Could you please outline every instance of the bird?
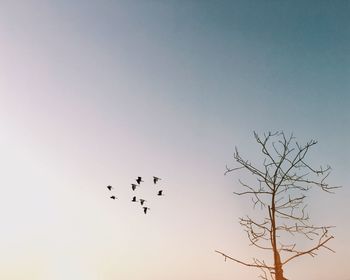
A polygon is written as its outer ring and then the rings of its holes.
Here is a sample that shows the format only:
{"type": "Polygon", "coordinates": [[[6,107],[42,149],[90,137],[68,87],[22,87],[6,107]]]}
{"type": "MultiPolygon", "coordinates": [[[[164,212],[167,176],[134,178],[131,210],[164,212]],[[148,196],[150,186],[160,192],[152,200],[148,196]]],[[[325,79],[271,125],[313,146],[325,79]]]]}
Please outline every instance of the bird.
{"type": "Polygon", "coordinates": [[[151,209],[147,207],[143,207],[145,215],[147,212],[147,210],[151,209]]]}
{"type": "Polygon", "coordinates": [[[159,190],[157,195],[159,196],[163,196],[163,190],[159,190]]]}
{"type": "Polygon", "coordinates": [[[111,192],[112,187],[113,186],[109,185],[107,187],[111,192]]]}
{"type": "Polygon", "coordinates": [[[161,178],[153,176],[153,181],[155,185],[160,179],[161,181],[161,178]]]}
{"type": "Polygon", "coordinates": [[[141,182],[143,182],[145,181],[142,181],[142,177],[138,177],[136,180],[136,182],[140,185],[141,182]]]}
{"type": "Polygon", "coordinates": [[[111,196],[110,198],[116,200],[114,199],[118,199],[114,196],[111,196]]]}
{"type": "Polygon", "coordinates": [[[137,202],[136,197],[135,195],[132,199],[132,202],[137,202]]]}
{"type": "Polygon", "coordinates": [[[131,184],[133,192],[134,190],[135,192],[135,190],[137,186],[136,184],[131,184]]]}
{"type": "Polygon", "coordinates": [[[142,199],[140,199],[141,206],[142,205],[143,205],[146,200],[142,199]]]}

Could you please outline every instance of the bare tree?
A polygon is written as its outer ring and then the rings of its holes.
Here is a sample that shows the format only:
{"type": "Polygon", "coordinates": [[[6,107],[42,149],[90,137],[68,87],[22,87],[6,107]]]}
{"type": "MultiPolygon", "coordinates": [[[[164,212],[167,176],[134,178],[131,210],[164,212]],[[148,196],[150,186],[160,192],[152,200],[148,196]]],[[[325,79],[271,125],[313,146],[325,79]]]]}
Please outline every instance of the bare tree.
{"type": "Polygon", "coordinates": [[[315,168],[306,162],[306,155],[313,146],[317,144],[316,140],[311,140],[304,145],[300,145],[291,134],[288,138],[283,132],[269,133],[261,137],[254,131],[255,138],[265,158],[260,168],[243,158],[235,148],[234,158],[238,165],[234,168],[226,167],[226,174],[233,171],[242,170],[246,171],[257,179],[255,184],[246,183],[241,180],[239,182],[243,190],[234,194],[241,196],[249,196],[252,200],[253,208],[260,207],[264,214],[262,218],[241,217],[240,222],[247,234],[251,245],[263,250],[270,252],[273,257],[271,263],[255,258],[249,262],[232,257],[220,251],[215,251],[224,256],[225,260],[229,259],[242,265],[262,270],[261,279],[286,280],[283,269],[289,262],[299,257],[306,255],[314,257],[319,249],[324,248],[334,252],[326,244],[334,237],[328,233],[331,226],[316,226],[310,223],[305,203],[306,193],[313,188],[317,188],[324,192],[331,193],[338,187],[328,185],[325,181],[331,170],[330,166],[315,168]],[[312,244],[309,248],[305,249],[297,245],[297,240],[300,240],[300,236],[309,240],[312,244]]]}

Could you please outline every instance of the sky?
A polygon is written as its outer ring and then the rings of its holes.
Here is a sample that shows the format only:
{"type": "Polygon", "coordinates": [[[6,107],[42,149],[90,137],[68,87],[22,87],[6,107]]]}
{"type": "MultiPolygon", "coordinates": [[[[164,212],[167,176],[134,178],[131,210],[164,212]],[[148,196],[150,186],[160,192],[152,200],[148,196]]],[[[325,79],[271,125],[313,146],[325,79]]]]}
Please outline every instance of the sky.
{"type": "Polygon", "coordinates": [[[215,249],[244,260],[260,254],[250,246],[238,219],[250,210],[249,201],[232,194],[238,187],[239,172],[224,176],[225,165],[234,166],[233,155],[235,146],[249,159],[259,161],[259,151],[253,137],[253,130],[260,133],[279,130],[294,134],[301,143],[315,138],[319,142],[310,153],[310,162],[317,166],[329,164],[334,168],[328,182],[344,187],[331,196],[315,191],[310,199],[311,217],[315,224],[332,225],[335,238],[330,245],[336,252],[320,251],[316,258],[306,257],[298,259],[285,268],[286,278],[304,280],[350,280],[348,265],[350,257],[349,225],[350,141],[350,81],[350,1],[267,1],[194,1],[148,0],[108,1],[0,0],[0,191],[0,278],[8,280],[109,280],[116,279],[173,280],[177,279],[204,280],[255,279],[259,272],[222,259],[215,249]],[[149,212],[145,216],[140,207],[130,202],[132,194],[130,185],[138,175],[145,181],[140,193],[148,198],[149,212]],[[152,179],[154,175],[162,178],[163,197],[156,197],[152,179]],[[112,185],[118,200],[111,200],[106,185],[112,185]]]}

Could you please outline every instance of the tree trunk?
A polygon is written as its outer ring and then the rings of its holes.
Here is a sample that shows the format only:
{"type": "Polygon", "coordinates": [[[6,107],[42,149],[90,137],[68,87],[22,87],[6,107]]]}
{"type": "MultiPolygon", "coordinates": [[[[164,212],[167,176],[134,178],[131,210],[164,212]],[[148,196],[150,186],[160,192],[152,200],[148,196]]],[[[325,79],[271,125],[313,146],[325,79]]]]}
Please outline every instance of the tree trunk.
{"type": "Polygon", "coordinates": [[[284,278],[283,271],[283,269],[281,261],[279,252],[277,250],[274,252],[275,262],[274,267],[275,265],[275,280],[286,280],[286,278],[284,278]]]}
{"type": "Polygon", "coordinates": [[[276,227],[275,216],[276,211],[275,208],[275,198],[276,188],[274,188],[274,192],[272,196],[271,209],[269,206],[269,212],[271,223],[271,241],[273,250],[274,258],[275,278],[275,280],[286,280],[283,275],[283,269],[281,260],[279,252],[277,246],[276,227]]]}

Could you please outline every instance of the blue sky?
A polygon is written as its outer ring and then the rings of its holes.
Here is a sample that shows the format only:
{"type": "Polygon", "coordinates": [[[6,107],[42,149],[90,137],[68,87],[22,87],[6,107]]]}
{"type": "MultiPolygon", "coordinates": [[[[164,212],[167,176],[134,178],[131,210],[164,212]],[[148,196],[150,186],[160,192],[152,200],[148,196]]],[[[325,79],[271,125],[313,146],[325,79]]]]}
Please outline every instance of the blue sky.
{"type": "Polygon", "coordinates": [[[301,279],[348,279],[348,272],[338,267],[345,267],[350,251],[348,218],[350,153],[347,145],[350,141],[349,88],[350,5],[347,1],[105,1],[0,1],[0,110],[2,169],[0,216],[7,228],[0,236],[0,243],[4,248],[0,257],[4,264],[0,277],[6,279],[66,279],[182,279],[226,279],[255,277],[256,273],[232,263],[225,263],[213,250],[220,249],[246,259],[256,253],[249,250],[244,233],[236,221],[247,211],[246,203],[233,195],[239,175],[223,176],[225,165],[233,162],[232,157],[235,145],[252,160],[258,159],[252,133],[279,130],[294,134],[302,143],[312,138],[320,141],[310,156],[314,164],[329,164],[334,168],[329,182],[345,186],[338,194],[329,197],[316,193],[310,206],[315,222],[336,225],[334,245],[335,255],[324,252],[314,261],[306,258],[287,268],[287,277],[301,279]],[[168,195],[161,201],[155,200],[147,220],[130,206],[128,184],[139,174],[146,178],[155,175],[163,176],[168,195]],[[109,204],[104,188],[108,184],[116,185],[121,197],[126,197],[118,204],[109,204]]]}

